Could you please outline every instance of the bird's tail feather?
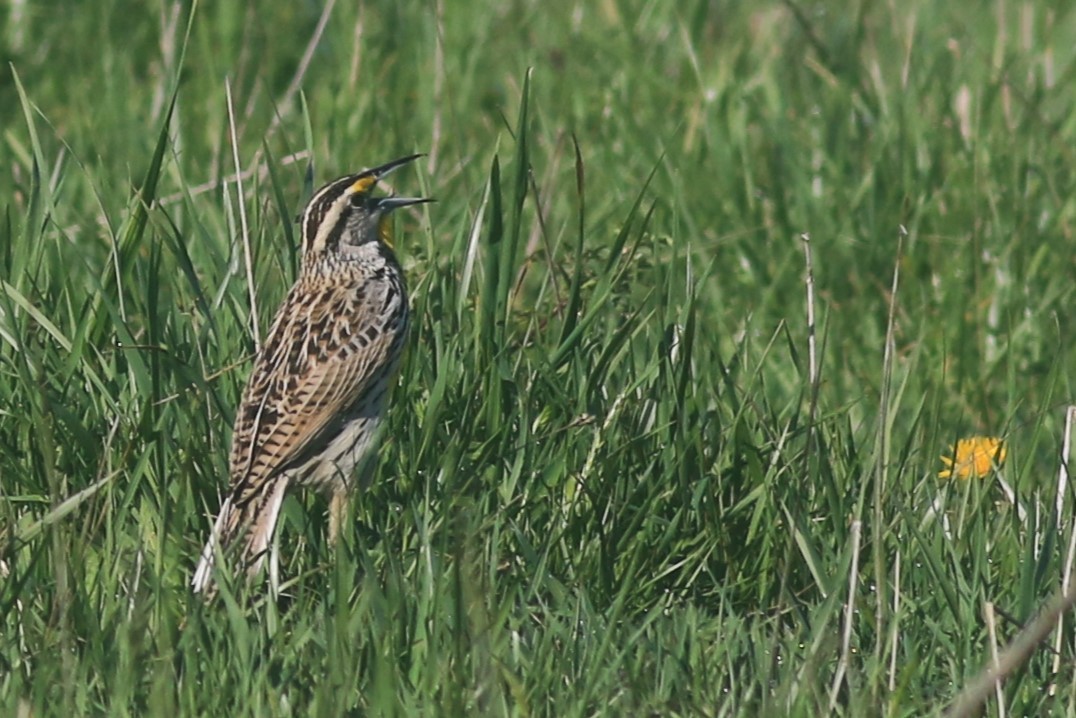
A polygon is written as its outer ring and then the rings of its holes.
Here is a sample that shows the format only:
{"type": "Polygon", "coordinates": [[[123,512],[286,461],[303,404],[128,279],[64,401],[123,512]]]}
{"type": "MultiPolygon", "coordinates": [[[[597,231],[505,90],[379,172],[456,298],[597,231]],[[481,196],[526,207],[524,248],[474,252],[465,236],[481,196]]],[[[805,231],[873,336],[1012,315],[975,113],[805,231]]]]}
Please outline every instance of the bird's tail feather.
{"type": "Polygon", "coordinates": [[[227,555],[237,539],[243,538],[243,546],[239,565],[245,567],[249,576],[253,576],[260,571],[278,520],[280,508],[289,482],[285,476],[271,482],[254,498],[238,505],[235,494],[224,501],[209,538],[203,549],[191,583],[194,592],[211,594],[214,587],[213,571],[218,552],[227,555]]]}

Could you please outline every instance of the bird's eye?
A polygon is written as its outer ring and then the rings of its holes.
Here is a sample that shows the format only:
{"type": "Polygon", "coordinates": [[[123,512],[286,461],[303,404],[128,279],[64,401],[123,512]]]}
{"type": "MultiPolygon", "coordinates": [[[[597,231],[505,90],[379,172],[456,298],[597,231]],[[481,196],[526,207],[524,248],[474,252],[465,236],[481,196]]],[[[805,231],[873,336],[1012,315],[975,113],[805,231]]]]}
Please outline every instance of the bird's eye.
{"type": "Polygon", "coordinates": [[[351,195],[350,200],[351,206],[357,208],[365,206],[367,198],[365,194],[361,193],[356,193],[351,195]]]}

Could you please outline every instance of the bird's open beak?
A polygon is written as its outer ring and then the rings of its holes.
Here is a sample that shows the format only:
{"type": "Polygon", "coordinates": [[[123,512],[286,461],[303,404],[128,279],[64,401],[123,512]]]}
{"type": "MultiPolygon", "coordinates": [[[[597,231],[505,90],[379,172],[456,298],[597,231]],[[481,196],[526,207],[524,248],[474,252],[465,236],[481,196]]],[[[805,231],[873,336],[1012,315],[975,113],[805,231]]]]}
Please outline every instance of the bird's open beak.
{"type": "Polygon", "coordinates": [[[434,202],[435,200],[431,198],[422,198],[400,197],[391,196],[389,197],[379,198],[375,200],[377,210],[386,213],[399,208],[418,204],[434,202]]]}
{"type": "Polygon", "coordinates": [[[396,169],[417,159],[425,155],[422,153],[416,153],[389,162],[380,166],[365,171],[360,173],[359,177],[366,176],[371,176],[377,179],[381,179],[396,169]]]}
{"type": "Polygon", "coordinates": [[[396,169],[415,160],[424,155],[419,153],[403,157],[374,168],[369,169],[357,174],[353,176],[354,181],[350,189],[352,193],[359,193],[368,191],[381,179],[389,174],[396,169]]]}

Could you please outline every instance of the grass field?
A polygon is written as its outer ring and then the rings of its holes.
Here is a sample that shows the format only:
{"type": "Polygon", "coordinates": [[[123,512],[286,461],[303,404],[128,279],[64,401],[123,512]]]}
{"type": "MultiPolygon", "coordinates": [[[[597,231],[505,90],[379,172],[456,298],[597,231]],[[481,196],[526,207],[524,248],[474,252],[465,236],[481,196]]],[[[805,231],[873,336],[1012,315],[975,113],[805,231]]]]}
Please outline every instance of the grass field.
{"type": "MultiPolygon", "coordinates": [[[[697,2],[257,3],[10,3],[1,12],[0,124],[0,715],[916,716],[942,713],[1059,590],[1073,562],[1075,496],[1060,481],[1067,412],[1076,393],[1076,10],[1067,2],[697,2]],[[415,321],[371,489],[358,497],[341,547],[327,546],[324,499],[302,494],[286,500],[277,544],[284,595],[271,599],[266,582],[233,586],[206,606],[187,587],[226,482],[231,422],[257,340],[297,271],[296,213],[321,182],[417,150],[429,156],[391,178],[397,191],[439,200],[397,217],[397,248],[408,275],[415,321]],[[977,479],[938,478],[951,445],[974,435],[1004,440],[977,479]]],[[[1076,616],[989,693],[987,715],[1076,715],[1076,616]]]]}

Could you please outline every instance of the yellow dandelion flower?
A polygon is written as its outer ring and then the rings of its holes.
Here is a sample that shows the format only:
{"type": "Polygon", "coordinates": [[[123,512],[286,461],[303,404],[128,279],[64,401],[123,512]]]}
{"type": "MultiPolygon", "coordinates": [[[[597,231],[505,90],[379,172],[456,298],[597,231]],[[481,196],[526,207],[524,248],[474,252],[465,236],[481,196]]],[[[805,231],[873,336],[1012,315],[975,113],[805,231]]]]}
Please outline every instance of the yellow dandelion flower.
{"type": "Polygon", "coordinates": [[[958,440],[952,448],[950,456],[941,456],[945,468],[937,474],[941,480],[953,477],[963,480],[986,477],[993,468],[998,468],[1004,463],[1007,453],[1007,447],[1001,438],[980,436],[958,440]]]}

